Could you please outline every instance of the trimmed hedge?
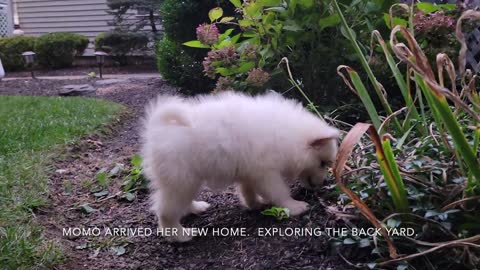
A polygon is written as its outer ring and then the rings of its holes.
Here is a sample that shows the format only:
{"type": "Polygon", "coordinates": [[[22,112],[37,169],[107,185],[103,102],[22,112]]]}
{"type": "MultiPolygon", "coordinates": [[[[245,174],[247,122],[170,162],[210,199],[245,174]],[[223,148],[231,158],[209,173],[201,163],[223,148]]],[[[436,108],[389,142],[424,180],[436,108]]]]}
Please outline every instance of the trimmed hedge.
{"type": "Polygon", "coordinates": [[[44,67],[55,68],[60,68],[72,66],[75,56],[83,54],[89,43],[88,37],[78,34],[57,32],[59,33],[51,33],[44,35],[37,39],[35,46],[35,52],[37,53],[38,63],[44,67]]]}
{"type": "Polygon", "coordinates": [[[13,36],[15,37],[0,38],[0,58],[4,67],[5,71],[14,71],[23,69],[25,66],[24,57],[23,59],[22,53],[28,51],[34,51],[36,39],[38,38],[29,36],[13,36]]]}
{"type": "Polygon", "coordinates": [[[110,31],[112,32],[107,32],[97,35],[95,39],[95,49],[104,51],[112,55],[122,64],[126,64],[126,55],[136,50],[142,50],[146,49],[149,41],[149,39],[147,35],[143,33],[114,31],[110,31]]]}
{"type": "Polygon", "coordinates": [[[180,86],[192,92],[186,92],[189,94],[205,91],[202,87],[207,84],[209,79],[203,76],[203,72],[202,65],[184,50],[183,46],[164,36],[164,38],[157,43],[156,51],[157,59],[157,66],[159,71],[164,79],[175,85],[180,86]]]}

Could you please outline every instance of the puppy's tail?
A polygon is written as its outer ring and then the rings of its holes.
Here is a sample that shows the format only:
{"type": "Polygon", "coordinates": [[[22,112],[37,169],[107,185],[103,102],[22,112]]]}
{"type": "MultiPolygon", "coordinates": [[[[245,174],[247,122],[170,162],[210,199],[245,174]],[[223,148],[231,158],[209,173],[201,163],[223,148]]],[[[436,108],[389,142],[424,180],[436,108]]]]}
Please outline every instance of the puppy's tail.
{"type": "Polygon", "coordinates": [[[147,106],[146,113],[146,124],[149,126],[167,125],[170,126],[190,126],[190,122],[187,116],[188,105],[183,98],[175,96],[169,96],[163,95],[158,97],[155,101],[151,102],[149,106],[147,106]]]}

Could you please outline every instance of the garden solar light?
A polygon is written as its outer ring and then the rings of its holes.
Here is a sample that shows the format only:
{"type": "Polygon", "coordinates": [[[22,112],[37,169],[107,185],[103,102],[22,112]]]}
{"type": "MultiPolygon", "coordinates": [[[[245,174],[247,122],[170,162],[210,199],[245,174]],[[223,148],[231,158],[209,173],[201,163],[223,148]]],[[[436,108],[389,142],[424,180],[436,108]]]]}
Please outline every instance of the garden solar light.
{"type": "Polygon", "coordinates": [[[105,62],[105,58],[108,54],[102,51],[96,51],[95,53],[97,64],[99,65],[100,77],[101,78],[103,78],[103,71],[102,69],[105,62]]]}
{"type": "MultiPolygon", "coordinates": [[[[26,65],[27,68],[32,67],[35,61],[35,53],[31,51],[27,51],[27,52],[22,53],[22,55],[24,58],[26,65]]],[[[31,69],[31,75],[34,80],[35,78],[35,77],[33,69],[31,69]]]]}

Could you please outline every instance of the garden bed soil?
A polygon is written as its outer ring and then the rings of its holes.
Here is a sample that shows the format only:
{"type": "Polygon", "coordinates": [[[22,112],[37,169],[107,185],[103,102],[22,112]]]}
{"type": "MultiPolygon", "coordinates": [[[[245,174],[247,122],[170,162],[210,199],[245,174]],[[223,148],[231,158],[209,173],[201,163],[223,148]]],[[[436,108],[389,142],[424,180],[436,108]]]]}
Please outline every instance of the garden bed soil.
{"type": "MultiPolygon", "coordinates": [[[[95,197],[87,183],[95,182],[96,173],[103,168],[110,169],[118,163],[128,165],[131,157],[139,151],[139,132],[144,105],[160,93],[172,93],[177,91],[160,79],[151,78],[102,87],[97,90],[96,97],[124,104],[130,110],[100,135],[91,135],[70,146],[54,160],[50,178],[49,206],[40,209],[36,215],[40,223],[44,225],[47,238],[54,239],[64,248],[65,261],[55,269],[265,269],[346,269],[350,268],[339,256],[331,254],[327,237],[259,236],[260,228],[277,228],[336,227],[336,217],[325,210],[324,193],[307,191],[296,185],[293,193],[295,198],[304,200],[313,206],[306,215],[279,221],[255,211],[247,211],[240,204],[232,188],[217,194],[205,189],[199,198],[210,203],[212,207],[200,216],[188,216],[183,221],[184,227],[212,228],[245,228],[247,236],[214,236],[197,237],[189,243],[168,243],[164,238],[155,236],[145,237],[103,236],[104,229],[123,227],[156,229],[156,219],[148,210],[148,200],[146,191],[137,191],[135,199],[131,202],[121,198],[121,175],[112,179],[108,187],[108,196],[95,197]],[[63,228],[96,227],[102,229],[102,235],[98,237],[91,236],[67,237],[63,235],[63,228]],[[80,206],[86,204],[92,208],[89,214],[85,213],[80,206]]],[[[45,81],[15,80],[0,83],[0,94],[41,95],[55,95],[64,84],[85,83],[85,80],[72,81],[51,80],[45,81]]]]}

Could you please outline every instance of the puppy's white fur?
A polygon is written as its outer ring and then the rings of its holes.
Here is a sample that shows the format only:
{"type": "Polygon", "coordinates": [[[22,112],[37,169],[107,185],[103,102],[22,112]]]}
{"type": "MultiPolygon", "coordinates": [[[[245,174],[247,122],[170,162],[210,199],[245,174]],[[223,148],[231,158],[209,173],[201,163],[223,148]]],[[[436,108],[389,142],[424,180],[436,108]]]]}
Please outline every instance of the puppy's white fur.
{"type": "Polygon", "coordinates": [[[222,189],[237,183],[242,202],[249,208],[257,208],[266,202],[289,209],[291,215],[299,215],[308,209],[308,204],[291,198],[288,182],[302,177],[305,186],[321,185],[327,169],[326,165],[334,161],[337,151],[337,141],[339,131],[304,109],[301,104],[274,93],[254,97],[232,92],[225,92],[220,94],[188,99],[172,96],[161,96],[147,108],[143,138],[143,166],[145,175],[150,179],[152,209],[156,214],[161,228],[176,228],[180,234],[169,239],[173,241],[187,241],[192,238],[181,233],[183,229],[179,220],[188,213],[200,213],[208,209],[209,203],[194,200],[202,185],[215,189],[222,189]]]}

